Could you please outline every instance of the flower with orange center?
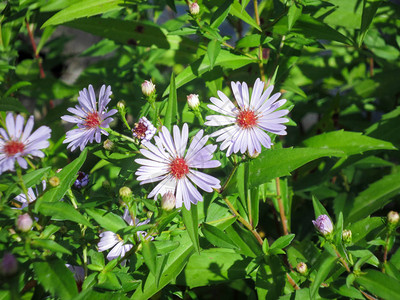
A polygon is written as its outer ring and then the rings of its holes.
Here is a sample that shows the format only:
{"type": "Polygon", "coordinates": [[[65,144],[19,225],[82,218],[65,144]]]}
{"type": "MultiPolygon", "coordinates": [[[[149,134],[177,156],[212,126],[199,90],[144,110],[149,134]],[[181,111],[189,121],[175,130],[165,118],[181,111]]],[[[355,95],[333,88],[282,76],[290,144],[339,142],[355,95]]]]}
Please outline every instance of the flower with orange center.
{"type": "Polygon", "coordinates": [[[140,152],[147,158],[134,160],[142,166],[134,173],[138,176],[137,180],[144,184],[156,182],[160,181],[147,197],[156,199],[158,195],[164,196],[167,192],[172,192],[176,198],[176,208],[181,208],[183,203],[189,211],[191,203],[196,204],[200,201],[203,201],[203,197],[193,184],[207,192],[211,192],[215,189],[220,188],[220,181],[216,178],[194,169],[209,168],[214,168],[220,166],[220,162],[212,159],[217,146],[213,145],[206,145],[209,137],[203,135],[203,130],[200,130],[194,137],[186,152],[189,134],[187,124],[183,124],[182,133],[177,125],[173,126],[173,138],[166,127],[163,127],[158,136],[154,137],[155,145],[149,142],[143,145],[148,149],[141,149],[140,152]]]}
{"type": "Polygon", "coordinates": [[[211,134],[212,137],[217,137],[216,142],[222,142],[219,149],[223,150],[227,149],[227,156],[240,151],[242,153],[248,152],[251,156],[261,152],[261,144],[266,148],[271,148],[272,143],[271,138],[266,132],[277,135],[286,135],[286,126],[282,124],[290,121],[285,116],[290,112],[286,109],[276,110],[286,103],[286,99],[278,100],[281,94],[277,93],[270,96],[273,90],[273,86],[269,86],[264,92],[264,83],[258,78],[254,85],[252,93],[250,98],[248,86],[245,82],[231,82],[232,90],[238,106],[237,108],[226,95],[218,90],[219,99],[214,97],[209,100],[214,104],[207,105],[210,109],[223,115],[211,115],[206,117],[205,125],[212,126],[227,126],[211,134]]]}
{"type": "Polygon", "coordinates": [[[76,105],[75,108],[68,108],[68,111],[75,115],[74,116],[66,115],[62,116],[61,119],[68,122],[77,124],[78,129],[73,129],[67,132],[66,137],[63,143],[70,143],[67,147],[73,151],[79,147],[81,151],[85,148],[88,142],[92,143],[94,139],[97,143],[101,143],[101,134],[108,136],[108,133],[103,128],[108,128],[113,119],[110,116],[114,115],[117,111],[115,108],[107,112],[107,104],[111,101],[110,96],[112,94],[110,86],[103,85],[100,90],[99,97],[99,101],[97,102],[93,87],[89,85],[88,89],[84,88],[79,94],[78,101],[79,105],[76,105]]]}
{"type": "Polygon", "coordinates": [[[19,166],[25,169],[27,168],[28,164],[25,158],[28,157],[44,157],[44,154],[41,150],[48,147],[49,145],[48,139],[50,138],[51,129],[46,126],[42,126],[32,133],[32,131],[34,124],[33,115],[29,118],[24,129],[24,117],[18,115],[14,118],[13,113],[8,113],[6,117],[6,128],[0,128],[0,174],[8,170],[14,171],[15,162],[19,163],[19,166]]]}
{"type": "Polygon", "coordinates": [[[143,142],[147,142],[151,140],[151,139],[154,135],[156,131],[156,129],[153,125],[146,117],[143,117],[139,119],[138,123],[135,123],[134,127],[132,130],[132,135],[143,142]]]}

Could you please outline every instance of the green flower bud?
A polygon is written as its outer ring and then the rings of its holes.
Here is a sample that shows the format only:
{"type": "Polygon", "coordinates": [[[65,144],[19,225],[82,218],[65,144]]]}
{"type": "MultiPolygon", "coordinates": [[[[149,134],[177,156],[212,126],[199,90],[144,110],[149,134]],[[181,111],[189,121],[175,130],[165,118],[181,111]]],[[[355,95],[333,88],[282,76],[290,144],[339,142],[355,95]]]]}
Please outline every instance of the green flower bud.
{"type": "Polygon", "coordinates": [[[343,230],[342,235],[342,239],[345,244],[350,244],[352,241],[352,231],[350,230],[343,230]]]}
{"type": "Polygon", "coordinates": [[[301,262],[297,264],[296,269],[300,274],[305,275],[307,273],[308,269],[307,264],[303,262],[301,262]]]}
{"type": "Polygon", "coordinates": [[[59,177],[55,176],[52,176],[48,181],[51,187],[55,187],[59,186],[60,182],[60,181],[59,177]]]}

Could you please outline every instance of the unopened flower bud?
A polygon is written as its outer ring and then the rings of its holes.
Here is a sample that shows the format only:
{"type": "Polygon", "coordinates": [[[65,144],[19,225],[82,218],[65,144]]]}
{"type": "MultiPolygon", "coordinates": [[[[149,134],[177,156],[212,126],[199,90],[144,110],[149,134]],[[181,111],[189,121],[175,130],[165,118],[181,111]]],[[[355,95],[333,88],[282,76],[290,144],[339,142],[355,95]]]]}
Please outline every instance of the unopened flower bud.
{"type": "Polygon", "coordinates": [[[176,198],[173,192],[169,191],[163,195],[161,205],[162,209],[166,211],[170,211],[174,209],[176,204],[176,198]]]}
{"type": "Polygon", "coordinates": [[[33,220],[32,219],[28,213],[24,213],[26,214],[19,215],[17,221],[17,229],[23,232],[27,232],[31,230],[33,224],[33,220]]]}
{"type": "Polygon", "coordinates": [[[53,176],[48,180],[50,181],[48,181],[51,187],[56,187],[60,185],[60,181],[59,177],[55,176],[53,176]]]}
{"type": "Polygon", "coordinates": [[[142,92],[145,96],[150,96],[155,93],[155,86],[152,82],[152,81],[145,80],[142,84],[141,86],[142,92]]]}
{"type": "Polygon", "coordinates": [[[121,187],[119,191],[119,194],[122,199],[126,199],[131,197],[132,195],[132,191],[129,187],[123,186],[125,187],[121,187]]]}
{"type": "Polygon", "coordinates": [[[8,276],[13,275],[17,272],[18,268],[18,263],[14,255],[9,253],[5,253],[2,260],[1,259],[0,268],[0,273],[4,276],[8,276]]]}
{"type": "Polygon", "coordinates": [[[308,268],[306,263],[302,262],[301,262],[297,264],[296,269],[300,274],[305,275],[307,272],[308,268]]]}
{"type": "Polygon", "coordinates": [[[199,97],[199,95],[197,94],[191,94],[187,96],[187,101],[189,108],[193,109],[194,110],[198,108],[200,104],[199,97]]]}
{"type": "Polygon", "coordinates": [[[112,151],[111,150],[113,149],[114,145],[114,144],[111,140],[107,139],[106,139],[103,144],[103,148],[106,150],[112,151]]]}
{"type": "Polygon", "coordinates": [[[333,232],[333,227],[332,223],[330,219],[327,215],[320,215],[314,222],[314,220],[312,221],[317,230],[323,235],[325,236],[333,232]]]}
{"type": "Polygon", "coordinates": [[[345,244],[350,244],[352,241],[352,231],[350,230],[343,230],[342,235],[342,239],[345,244]]]}
{"type": "Polygon", "coordinates": [[[89,175],[81,171],[78,171],[78,176],[74,183],[74,187],[78,189],[80,189],[86,186],[89,182],[89,175]]]}
{"type": "Polygon", "coordinates": [[[195,2],[191,3],[189,5],[189,10],[192,15],[198,15],[200,11],[200,9],[199,5],[195,2]]]}
{"type": "Polygon", "coordinates": [[[119,101],[118,101],[117,105],[117,109],[120,110],[124,110],[126,106],[125,101],[121,100],[119,101]]]}
{"type": "Polygon", "coordinates": [[[390,211],[387,216],[388,223],[393,225],[397,225],[397,224],[399,221],[399,215],[398,213],[394,211],[390,211]]]}

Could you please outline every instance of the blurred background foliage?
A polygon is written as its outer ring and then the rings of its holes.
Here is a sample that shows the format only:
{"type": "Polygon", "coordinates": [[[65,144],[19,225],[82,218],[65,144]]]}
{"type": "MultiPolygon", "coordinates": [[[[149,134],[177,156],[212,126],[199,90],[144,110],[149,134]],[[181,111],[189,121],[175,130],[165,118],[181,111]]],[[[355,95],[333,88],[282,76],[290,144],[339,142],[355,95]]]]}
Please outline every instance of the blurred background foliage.
{"type": "MultiPolygon", "coordinates": [[[[258,1],[259,23],[255,17],[253,0],[199,0],[200,18],[191,18],[185,1],[86,0],[10,0],[0,2],[0,111],[14,111],[35,115],[36,125],[45,124],[52,128],[52,141],[42,165],[55,171],[78,157],[79,153],[69,153],[63,143],[67,127],[60,118],[76,101],[78,91],[92,83],[97,91],[102,84],[112,85],[112,106],[124,99],[128,110],[128,121],[133,124],[141,116],[148,114],[149,106],[143,98],[140,87],[142,81],[152,79],[157,89],[157,105],[162,115],[166,116],[171,73],[175,74],[177,96],[176,123],[191,122],[193,129],[201,126],[186,104],[186,94],[199,94],[204,116],[208,111],[209,98],[220,90],[230,95],[230,81],[245,81],[250,85],[264,73],[266,81],[282,92],[291,110],[288,135],[276,141],[276,148],[301,147],[321,148],[342,151],[344,155],[318,156],[283,172],[280,184],[289,230],[297,235],[288,253],[288,260],[294,267],[301,258],[317,269],[322,260],[317,254],[316,239],[311,221],[314,217],[312,196],[321,201],[334,221],[343,217],[345,227],[358,221],[367,222],[370,216],[383,217],[391,210],[399,210],[400,175],[399,168],[400,124],[399,118],[400,77],[400,5],[399,1],[347,0],[274,0],[258,1]],[[341,134],[341,130],[358,133],[341,134]],[[261,50],[262,72],[259,57],[261,50]]],[[[168,286],[160,297],[179,297],[184,293],[186,298],[213,299],[220,296],[235,299],[262,297],[257,279],[251,273],[253,260],[235,260],[233,251],[231,260],[237,264],[230,275],[229,264],[204,266],[198,257],[192,256],[184,272],[175,279],[176,285],[168,286]],[[208,272],[214,274],[218,287],[202,287],[212,283],[207,275],[200,277],[208,272]]],[[[84,171],[92,174],[90,187],[83,194],[75,193],[78,199],[88,199],[86,207],[107,205],[117,211],[116,191],[127,182],[137,196],[144,193],[132,174],[134,150],[115,139],[120,148],[133,152],[131,157],[118,153],[106,153],[101,144],[92,147],[83,166],[84,171]]],[[[271,242],[281,235],[275,182],[265,162],[261,173],[249,173],[266,179],[249,178],[257,182],[250,190],[261,198],[258,231],[271,242]]],[[[344,282],[336,282],[320,296],[330,298],[338,294],[344,297],[363,299],[359,292],[344,290],[344,282]]],[[[374,219],[376,237],[360,237],[360,245],[372,239],[384,239],[383,223],[374,219]]],[[[227,194],[242,193],[240,171],[227,194]]],[[[0,189],[4,193],[13,179],[12,174],[3,174],[0,189]]],[[[116,120],[112,125],[115,130],[124,132],[123,122],[116,120]]],[[[381,244],[377,242],[368,245],[370,252],[380,251],[381,244]]],[[[397,269],[392,277],[398,282],[400,264],[397,259],[393,264],[397,269]]],[[[207,209],[199,205],[200,218],[207,218],[207,209]]],[[[220,177],[227,176],[230,170],[222,169],[214,173],[220,177]]],[[[229,163],[222,153],[220,159],[224,167],[229,163]]],[[[151,208],[154,203],[150,199],[146,204],[151,208]]],[[[123,288],[131,292],[132,286],[123,288]]],[[[291,291],[286,285],[285,294],[291,291]]],[[[288,150],[287,155],[296,155],[288,150]]],[[[221,206],[223,202],[212,202],[221,206]]]]}

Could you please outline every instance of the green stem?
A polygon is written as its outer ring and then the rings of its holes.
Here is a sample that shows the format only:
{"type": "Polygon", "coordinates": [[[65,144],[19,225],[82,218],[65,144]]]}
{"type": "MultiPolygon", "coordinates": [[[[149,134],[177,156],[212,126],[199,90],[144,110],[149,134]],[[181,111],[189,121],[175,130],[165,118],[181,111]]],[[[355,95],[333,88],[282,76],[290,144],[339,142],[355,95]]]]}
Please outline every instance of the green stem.
{"type": "Polygon", "coordinates": [[[203,125],[204,124],[204,120],[199,109],[198,108],[194,110],[195,115],[198,119],[200,123],[200,125],[203,125]]]}
{"type": "Polygon", "coordinates": [[[233,169],[232,169],[230,174],[229,175],[227,179],[223,185],[218,192],[220,194],[222,194],[225,189],[229,183],[236,171],[239,165],[240,164],[235,164],[233,169]]]}
{"type": "Polygon", "coordinates": [[[125,140],[132,142],[136,144],[136,141],[134,139],[119,133],[109,128],[100,128],[102,129],[113,135],[125,140]]]}
{"type": "Polygon", "coordinates": [[[16,169],[17,174],[19,181],[20,182],[18,182],[24,194],[25,194],[27,203],[29,204],[30,202],[28,191],[22,177],[22,171],[20,167],[18,166],[16,169]]]}
{"type": "Polygon", "coordinates": [[[130,131],[132,130],[127,121],[125,116],[125,112],[124,114],[120,113],[121,118],[125,126],[126,126],[129,131],[130,131]]]}
{"type": "Polygon", "coordinates": [[[76,199],[71,189],[69,189],[68,188],[67,193],[70,198],[71,202],[75,209],[79,208],[78,207],[76,199]]]}

